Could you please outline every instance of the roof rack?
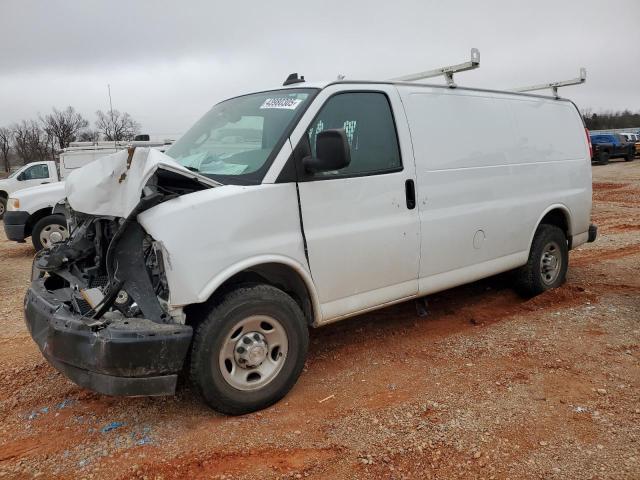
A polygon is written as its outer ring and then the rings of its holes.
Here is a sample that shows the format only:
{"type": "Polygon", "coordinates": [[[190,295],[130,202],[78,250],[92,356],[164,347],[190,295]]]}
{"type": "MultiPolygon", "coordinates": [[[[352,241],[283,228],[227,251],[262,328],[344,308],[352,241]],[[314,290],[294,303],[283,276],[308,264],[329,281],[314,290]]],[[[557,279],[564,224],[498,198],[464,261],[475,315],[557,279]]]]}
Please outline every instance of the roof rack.
{"type": "Polygon", "coordinates": [[[476,48],[472,48],[470,61],[459,64],[422,72],[402,76],[391,79],[393,81],[415,81],[440,76],[444,76],[446,80],[447,84],[450,88],[456,88],[456,85],[453,79],[453,74],[456,73],[475,69],[480,66],[480,51],[476,48]]]}
{"type": "Polygon", "coordinates": [[[524,92],[548,89],[551,89],[555,98],[559,98],[558,92],[558,88],[567,86],[576,85],[582,84],[586,82],[586,68],[580,68],[580,72],[579,77],[573,79],[562,81],[519,88],[514,89],[511,91],[518,92],[524,92]]]}

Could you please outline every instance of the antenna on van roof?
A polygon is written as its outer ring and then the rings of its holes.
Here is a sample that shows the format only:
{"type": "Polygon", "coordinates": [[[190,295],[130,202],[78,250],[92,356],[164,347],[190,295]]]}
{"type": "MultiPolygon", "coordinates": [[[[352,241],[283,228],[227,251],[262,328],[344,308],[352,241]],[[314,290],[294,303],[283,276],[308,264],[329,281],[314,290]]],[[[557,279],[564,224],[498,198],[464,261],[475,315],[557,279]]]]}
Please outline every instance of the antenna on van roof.
{"type": "Polygon", "coordinates": [[[579,77],[573,79],[562,81],[525,87],[514,89],[511,91],[520,92],[524,92],[548,89],[551,88],[554,98],[559,98],[558,92],[558,88],[561,87],[582,84],[586,82],[586,68],[580,68],[580,72],[579,77]]]}
{"type": "Polygon", "coordinates": [[[286,86],[292,84],[301,83],[305,82],[304,76],[302,76],[298,77],[298,73],[290,73],[283,84],[283,86],[286,86]]]}
{"type": "Polygon", "coordinates": [[[470,61],[459,64],[407,75],[390,79],[393,81],[415,81],[440,76],[444,76],[449,87],[454,89],[457,85],[453,82],[453,74],[464,71],[476,69],[480,66],[480,51],[476,48],[472,48],[470,61]]]}

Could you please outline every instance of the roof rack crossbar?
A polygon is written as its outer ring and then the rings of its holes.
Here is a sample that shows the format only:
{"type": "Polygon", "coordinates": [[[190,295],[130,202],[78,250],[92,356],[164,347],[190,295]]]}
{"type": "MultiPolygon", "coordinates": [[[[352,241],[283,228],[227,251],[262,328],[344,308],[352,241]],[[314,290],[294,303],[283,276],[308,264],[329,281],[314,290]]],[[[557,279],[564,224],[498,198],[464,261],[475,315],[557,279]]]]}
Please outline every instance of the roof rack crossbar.
{"type": "Polygon", "coordinates": [[[559,98],[558,92],[558,88],[567,86],[576,85],[582,84],[586,82],[586,68],[580,68],[580,72],[579,77],[572,79],[563,81],[548,83],[513,89],[512,91],[517,92],[524,92],[548,89],[551,89],[554,97],[559,98]]]}
{"type": "Polygon", "coordinates": [[[393,81],[415,81],[440,76],[444,76],[449,87],[454,88],[457,86],[453,79],[453,74],[478,68],[480,65],[480,51],[476,48],[472,48],[470,61],[459,64],[421,72],[402,76],[391,79],[393,81]]]}

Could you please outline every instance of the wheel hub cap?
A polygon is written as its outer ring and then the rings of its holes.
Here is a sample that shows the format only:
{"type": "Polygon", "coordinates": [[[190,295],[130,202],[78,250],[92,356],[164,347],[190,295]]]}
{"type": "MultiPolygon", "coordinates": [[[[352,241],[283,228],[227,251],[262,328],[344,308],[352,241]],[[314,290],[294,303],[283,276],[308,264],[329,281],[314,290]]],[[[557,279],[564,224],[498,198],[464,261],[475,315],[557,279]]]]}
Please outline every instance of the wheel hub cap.
{"type": "Polygon", "coordinates": [[[63,239],[63,237],[61,233],[57,231],[53,232],[52,232],[49,238],[52,243],[56,243],[62,241],[63,239]]]}
{"type": "Polygon", "coordinates": [[[263,335],[258,332],[249,332],[241,337],[236,343],[235,352],[235,357],[236,361],[240,367],[247,369],[258,367],[265,360],[269,350],[268,345],[263,335]]]}
{"type": "Polygon", "coordinates": [[[248,391],[259,389],[270,383],[278,374],[283,367],[286,359],[289,347],[287,332],[283,326],[277,319],[267,315],[252,315],[241,320],[231,327],[225,337],[217,358],[217,363],[221,373],[226,382],[235,389],[248,391]]]}
{"type": "Polygon", "coordinates": [[[556,279],[561,269],[562,262],[560,257],[561,253],[559,247],[554,241],[545,246],[540,261],[540,268],[542,279],[546,284],[552,284],[556,279]]]}
{"type": "Polygon", "coordinates": [[[48,225],[41,231],[40,236],[40,241],[42,245],[46,248],[51,247],[55,243],[57,243],[67,239],[68,237],[68,233],[67,229],[63,226],[56,224],[51,224],[53,225],[48,225]]]}

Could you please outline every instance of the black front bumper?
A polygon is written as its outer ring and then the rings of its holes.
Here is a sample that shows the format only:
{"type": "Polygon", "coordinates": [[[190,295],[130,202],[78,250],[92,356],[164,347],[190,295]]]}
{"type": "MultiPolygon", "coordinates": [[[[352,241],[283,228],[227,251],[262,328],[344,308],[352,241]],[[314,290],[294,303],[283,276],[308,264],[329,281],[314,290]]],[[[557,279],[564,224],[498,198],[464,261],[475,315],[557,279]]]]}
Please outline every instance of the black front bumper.
{"type": "Polygon", "coordinates": [[[89,326],[90,320],[73,313],[53,293],[46,290],[43,278],[33,282],[25,297],[25,318],[30,333],[45,357],[54,367],[80,386],[108,395],[169,395],[175,392],[178,374],[183,366],[191,340],[193,331],[190,326],[175,324],[160,324],[147,319],[127,318],[116,320],[101,328],[89,326]]]}
{"type": "Polygon", "coordinates": [[[6,235],[9,240],[20,242],[24,242],[26,237],[25,233],[26,231],[26,224],[30,216],[28,212],[24,211],[6,211],[3,218],[4,227],[6,235]]]}

